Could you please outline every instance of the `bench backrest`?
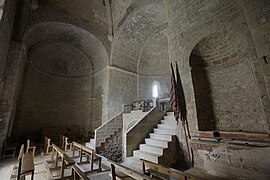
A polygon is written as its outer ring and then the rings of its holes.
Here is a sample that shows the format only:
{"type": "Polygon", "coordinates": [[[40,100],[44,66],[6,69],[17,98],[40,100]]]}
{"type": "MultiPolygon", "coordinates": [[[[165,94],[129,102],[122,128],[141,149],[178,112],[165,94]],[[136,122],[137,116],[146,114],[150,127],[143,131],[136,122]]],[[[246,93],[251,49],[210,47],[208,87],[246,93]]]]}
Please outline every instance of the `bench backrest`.
{"type": "Polygon", "coordinates": [[[65,152],[56,145],[54,144],[52,145],[54,150],[62,157],[64,156],[65,152]]]}
{"type": "Polygon", "coordinates": [[[108,161],[111,165],[112,180],[116,180],[117,179],[116,176],[117,176],[115,170],[116,169],[122,173],[123,173],[137,180],[149,180],[153,178],[150,177],[135,171],[129,168],[115,162],[114,161],[108,160],[108,161]]]}
{"type": "Polygon", "coordinates": [[[19,152],[18,159],[19,160],[23,157],[24,151],[24,144],[22,144],[19,152]]]}
{"type": "Polygon", "coordinates": [[[146,167],[153,170],[166,175],[171,177],[175,177],[180,180],[196,180],[200,179],[199,177],[191,175],[181,171],[158,164],[142,159],[141,160],[143,163],[143,171],[145,175],[146,173],[146,167]]]}
{"type": "Polygon", "coordinates": [[[65,161],[67,165],[75,164],[76,163],[72,160],[74,159],[72,159],[61,149],[56,145],[54,144],[52,144],[53,149],[55,150],[58,155],[60,155],[61,158],[65,160],[63,161],[65,161]]]}
{"type": "Polygon", "coordinates": [[[73,141],[73,147],[80,149],[82,152],[83,153],[88,155],[89,156],[91,157],[89,158],[93,158],[94,154],[95,156],[95,151],[94,150],[83,145],[79,143],[73,141]]]}
{"type": "Polygon", "coordinates": [[[75,165],[72,166],[72,170],[74,173],[73,172],[74,176],[74,180],[80,179],[85,180],[90,180],[90,178],[88,178],[86,174],[85,174],[75,165]]]}
{"type": "Polygon", "coordinates": [[[93,157],[95,153],[94,150],[85,146],[82,146],[82,151],[86,154],[87,154],[92,158],[93,157]]]}

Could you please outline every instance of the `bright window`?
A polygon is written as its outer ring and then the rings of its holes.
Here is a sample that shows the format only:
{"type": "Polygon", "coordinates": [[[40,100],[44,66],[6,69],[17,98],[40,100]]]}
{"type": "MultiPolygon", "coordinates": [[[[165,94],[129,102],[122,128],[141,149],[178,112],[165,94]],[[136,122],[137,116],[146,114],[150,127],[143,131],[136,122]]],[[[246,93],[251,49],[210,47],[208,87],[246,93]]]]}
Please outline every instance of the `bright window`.
{"type": "Polygon", "coordinates": [[[154,84],[152,90],[152,96],[155,98],[159,97],[158,96],[158,86],[154,84]]]}

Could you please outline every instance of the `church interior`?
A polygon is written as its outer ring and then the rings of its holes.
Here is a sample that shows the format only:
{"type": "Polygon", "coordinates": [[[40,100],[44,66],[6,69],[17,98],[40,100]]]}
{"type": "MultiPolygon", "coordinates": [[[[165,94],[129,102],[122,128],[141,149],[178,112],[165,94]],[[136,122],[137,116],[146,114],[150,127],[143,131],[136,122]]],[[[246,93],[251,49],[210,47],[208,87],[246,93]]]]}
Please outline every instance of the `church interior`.
{"type": "Polygon", "coordinates": [[[270,1],[266,0],[0,0],[0,179],[8,180],[33,179],[39,180],[64,179],[102,180],[131,179],[263,179],[270,179],[270,1]],[[173,103],[179,104],[178,108],[172,107],[173,103]]]}

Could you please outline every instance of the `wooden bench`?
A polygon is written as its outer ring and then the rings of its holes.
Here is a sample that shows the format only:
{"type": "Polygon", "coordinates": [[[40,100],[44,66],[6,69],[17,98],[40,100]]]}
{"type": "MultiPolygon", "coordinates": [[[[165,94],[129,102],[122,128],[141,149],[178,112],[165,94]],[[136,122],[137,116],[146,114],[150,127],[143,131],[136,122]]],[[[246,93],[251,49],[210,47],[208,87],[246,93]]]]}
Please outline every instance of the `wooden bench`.
{"type": "Polygon", "coordinates": [[[79,179],[85,180],[89,180],[91,179],[87,177],[86,174],[85,174],[75,165],[73,165],[72,168],[73,179],[76,180],[81,180],[79,179]]]}
{"type": "Polygon", "coordinates": [[[18,158],[19,162],[18,172],[17,176],[17,180],[20,180],[21,177],[31,173],[31,180],[35,179],[34,178],[34,171],[35,169],[34,164],[34,160],[33,153],[24,153],[24,144],[22,144],[20,150],[18,158]]]}
{"type": "Polygon", "coordinates": [[[69,150],[72,150],[72,142],[70,142],[68,141],[68,137],[64,136],[63,135],[63,140],[62,149],[63,147],[66,152],[68,149],[69,146],[69,150]]]}
{"type": "Polygon", "coordinates": [[[53,149],[52,150],[52,162],[54,162],[54,167],[50,169],[52,169],[53,170],[61,168],[60,173],[60,179],[64,178],[64,172],[65,168],[70,167],[76,163],[66,154],[65,153],[65,152],[54,144],[52,144],[53,149]],[[59,156],[61,159],[61,164],[58,168],[58,160],[59,156]],[[54,152],[56,152],[55,161],[54,158],[54,152]]]}
{"type": "Polygon", "coordinates": [[[97,155],[94,150],[83,145],[76,142],[73,142],[73,158],[75,155],[75,150],[78,149],[79,151],[79,157],[80,159],[79,164],[82,163],[87,162],[85,163],[90,163],[90,170],[85,173],[94,172],[100,172],[102,170],[101,167],[101,156],[97,155]],[[94,163],[97,162],[98,168],[99,169],[94,169],[94,163]],[[87,156],[87,160],[83,162],[83,155],[85,155],[87,156]]]}
{"type": "Polygon", "coordinates": [[[153,177],[158,177],[158,178],[166,180],[171,178],[175,178],[181,180],[198,180],[202,178],[200,178],[186,173],[172,168],[166,167],[162,165],[158,164],[142,159],[141,160],[143,163],[143,173],[146,175],[153,177]]]}
{"type": "Polygon", "coordinates": [[[46,154],[48,154],[50,150],[54,149],[53,148],[51,141],[51,139],[46,136],[44,138],[44,150],[46,154]]]}
{"type": "Polygon", "coordinates": [[[32,146],[34,145],[31,146],[31,143],[30,139],[27,139],[27,144],[26,153],[30,153],[29,152],[31,149],[34,157],[35,154],[36,146],[32,146]]]}
{"type": "Polygon", "coordinates": [[[108,161],[111,165],[111,171],[110,175],[112,178],[112,180],[132,179],[141,180],[146,180],[155,179],[155,178],[142,174],[131,169],[113,161],[109,160],[108,161]]]}

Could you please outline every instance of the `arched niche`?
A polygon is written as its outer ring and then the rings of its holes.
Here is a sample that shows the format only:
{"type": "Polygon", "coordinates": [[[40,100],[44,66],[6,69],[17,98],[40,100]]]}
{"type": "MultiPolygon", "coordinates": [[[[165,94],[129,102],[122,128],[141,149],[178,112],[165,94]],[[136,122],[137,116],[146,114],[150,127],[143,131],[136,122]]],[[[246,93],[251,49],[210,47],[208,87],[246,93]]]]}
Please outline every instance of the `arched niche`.
{"type": "MultiPolygon", "coordinates": [[[[24,42],[26,46],[28,63],[24,75],[21,93],[16,114],[14,134],[21,138],[41,132],[49,132],[58,131],[69,132],[78,136],[82,134],[86,135],[93,132],[93,124],[101,124],[102,110],[99,110],[97,114],[93,107],[102,109],[102,104],[102,98],[96,98],[95,87],[95,73],[97,73],[106,67],[108,63],[108,57],[105,49],[101,43],[90,33],[82,29],[72,25],[63,23],[52,22],[38,24],[27,32],[24,37],[24,42]]],[[[102,86],[100,92],[102,95],[102,86]]]]}
{"type": "Polygon", "coordinates": [[[221,131],[235,131],[256,132],[260,131],[260,128],[254,128],[261,117],[259,97],[254,79],[254,75],[251,63],[251,59],[248,55],[247,42],[240,36],[228,31],[214,33],[200,40],[193,49],[189,61],[191,69],[192,80],[194,91],[198,123],[199,130],[206,131],[218,130],[221,131]]]}

